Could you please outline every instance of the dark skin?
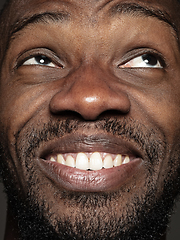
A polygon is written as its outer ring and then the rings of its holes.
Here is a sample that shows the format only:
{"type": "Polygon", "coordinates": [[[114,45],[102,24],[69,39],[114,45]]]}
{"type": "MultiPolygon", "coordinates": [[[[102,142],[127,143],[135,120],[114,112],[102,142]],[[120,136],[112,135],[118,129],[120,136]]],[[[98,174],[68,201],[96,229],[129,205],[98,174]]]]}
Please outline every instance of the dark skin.
{"type": "MultiPolygon", "coordinates": [[[[165,198],[163,194],[166,185],[172,180],[171,193],[169,199],[175,199],[178,194],[176,183],[179,167],[180,123],[180,58],[178,34],[179,25],[178,13],[180,4],[176,1],[137,1],[92,1],[53,1],[31,0],[26,3],[13,3],[9,11],[13,17],[9,26],[14,25],[17,20],[19,25],[13,28],[14,32],[10,39],[5,38],[2,45],[8,41],[9,45],[4,55],[1,74],[0,97],[0,122],[2,147],[4,154],[2,160],[7,170],[2,173],[7,192],[10,196],[9,189],[16,189],[17,198],[22,202],[28,199],[28,204],[43,206],[42,216],[49,220],[58,235],[57,221],[64,223],[66,218],[71,220],[73,236],[80,236],[75,223],[78,218],[85,216],[86,232],[96,231],[95,222],[99,215],[107,227],[109,219],[115,219],[126,224],[122,228],[127,232],[137,224],[128,222],[127,218],[138,219],[135,213],[142,209],[139,202],[146,206],[146,213],[149,214],[155,202],[165,198]],[[75,170],[71,167],[64,167],[59,163],[50,161],[51,157],[56,158],[57,154],[67,154],[71,153],[75,155],[80,152],[90,154],[94,152],[106,153],[113,156],[119,154],[130,157],[130,162],[118,167],[92,171],[80,170],[75,170]],[[94,206],[86,204],[82,206],[76,203],[83,197],[92,202],[98,198],[98,204],[94,213],[94,206]],[[51,132],[43,134],[43,130],[48,128],[50,123],[56,130],[56,135],[51,132]],[[12,184],[5,178],[6,174],[11,174],[12,184]],[[105,195],[109,202],[101,205],[105,195]],[[110,129],[106,126],[112,122],[110,129]],[[94,221],[93,226],[88,219],[94,221]],[[127,129],[124,134],[121,129],[127,129]],[[77,196],[76,200],[70,196],[77,196]],[[47,12],[42,16],[38,15],[47,12]],[[132,5],[122,5],[124,3],[132,5]],[[132,208],[130,203],[134,204],[132,208]]],[[[22,234],[17,224],[16,212],[12,211],[13,205],[9,196],[8,201],[9,205],[5,240],[15,240],[22,234]]],[[[166,230],[164,226],[158,230],[160,235],[154,235],[157,240],[166,239],[166,230]]],[[[100,220],[99,232],[102,238],[105,228],[100,220]]],[[[109,235],[113,239],[121,239],[114,235],[109,235]]],[[[89,235],[89,239],[93,239],[93,235],[89,235]]],[[[109,228],[110,232],[117,231],[109,228]]]]}

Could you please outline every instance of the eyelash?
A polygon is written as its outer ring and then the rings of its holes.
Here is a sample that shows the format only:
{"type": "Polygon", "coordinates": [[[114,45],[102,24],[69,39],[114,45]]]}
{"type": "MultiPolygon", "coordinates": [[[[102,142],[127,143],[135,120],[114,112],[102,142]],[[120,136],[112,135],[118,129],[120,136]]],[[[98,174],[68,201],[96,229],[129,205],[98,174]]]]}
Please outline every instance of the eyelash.
{"type": "MultiPolygon", "coordinates": [[[[164,58],[160,53],[152,52],[143,52],[140,54],[136,54],[136,52],[132,58],[132,56],[126,57],[129,59],[122,62],[123,63],[118,64],[118,68],[150,68],[163,69],[167,66],[166,63],[165,59],[164,58]],[[138,59],[139,58],[141,57],[144,62],[145,60],[145,59],[152,58],[158,62],[155,64],[159,63],[160,65],[160,67],[132,67],[128,66],[129,63],[134,60],[134,61],[138,59]],[[144,60],[143,57],[145,58],[144,60]]],[[[148,62],[147,65],[149,64],[148,62]]],[[[130,55],[132,55],[131,53],[130,55]]]]}
{"type": "Polygon", "coordinates": [[[51,63],[51,64],[55,66],[56,65],[58,65],[52,62],[54,61],[50,60],[52,59],[44,55],[36,55],[31,57],[30,57],[27,59],[23,61],[22,65],[38,65],[38,64],[38,61],[40,66],[41,64],[42,66],[45,65],[45,66],[51,63]],[[29,61],[33,61],[33,58],[37,63],[37,64],[30,63],[31,62],[29,61]],[[30,64],[24,64],[27,62],[29,62],[29,63],[30,64]],[[48,63],[45,62],[48,61],[48,63]],[[42,59],[42,63],[41,61],[42,59]],[[38,59],[39,57],[39,60],[38,59]]]}
{"type": "Polygon", "coordinates": [[[17,60],[16,68],[18,68],[22,66],[26,66],[26,62],[34,59],[34,61],[36,61],[35,59],[39,57],[40,57],[39,62],[39,64],[27,64],[28,67],[28,65],[37,66],[35,65],[44,66],[42,65],[47,66],[42,63],[40,63],[40,59],[44,59],[44,61],[49,60],[49,62],[53,64],[55,66],[49,66],[51,67],[64,68],[63,63],[59,57],[54,54],[49,50],[45,50],[47,51],[42,53],[42,49],[38,50],[37,48],[36,53],[34,53],[35,51],[33,50],[27,53],[23,54],[20,56],[18,62],[17,60]]]}
{"type": "MultiPolygon", "coordinates": [[[[162,69],[166,67],[166,64],[164,59],[162,55],[160,54],[149,52],[143,52],[140,54],[134,54],[131,52],[127,54],[130,56],[125,58],[128,59],[117,65],[118,68],[140,68],[154,68],[158,69],[162,68],[162,69]],[[138,58],[142,58],[143,61],[143,56],[149,57],[153,57],[160,65],[160,67],[141,66],[133,67],[127,65],[131,63],[131,62],[137,60],[138,58]],[[133,57],[131,56],[134,55],[133,57]]],[[[36,66],[36,65],[50,67],[54,68],[57,67],[64,68],[64,66],[57,60],[52,59],[52,58],[45,54],[38,53],[36,54],[31,54],[27,57],[20,61],[18,65],[17,64],[17,68],[21,66],[32,65],[36,66]],[[36,61],[39,56],[39,65],[37,60],[37,64],[33,64],[29,63],[30,64],[24,64],[27,62],[31,60],[32,61],[36,61]],[[48,66],[48,62],[47,64],[40,63],[41,58],[42,59],[45,61],[48,60],[50,64],[52,65],[48,66]]],[[[138,49],[133,50],[136,52],[137,50],[138,49]]],[[[148,63],[147,64],[148,66],[148,63]]]]}

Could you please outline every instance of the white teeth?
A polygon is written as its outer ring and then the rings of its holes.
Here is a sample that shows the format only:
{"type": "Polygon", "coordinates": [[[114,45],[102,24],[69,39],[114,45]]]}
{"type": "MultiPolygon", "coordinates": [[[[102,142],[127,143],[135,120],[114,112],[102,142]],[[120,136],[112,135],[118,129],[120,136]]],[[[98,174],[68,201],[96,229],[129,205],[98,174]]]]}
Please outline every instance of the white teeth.
{"type": "Polygon", "coordinates": [[[66,158],[66,165],[71,167],[75,167],[76,165],[75,164],[75,160],[71,155],[67,155],[69,156],[66,158]]]}
{"type": "Polygon", "coordinates": [[[122,163],[122,155],[118,154],[114,160],[114,167],[120,166],[122,163]]]}
{"type": "Polygon", "coordinates": [[[58,154],[57,157],[57,162],[65,165],[66,163],[62,155],[60,154],[58,154]]]}
{"type": "Polygon", "coordinates": [[[78,168],[84,170],[88,170],[89,168],[89,163],[87,155],[83,153],[79,153],[77,154],[76,163],[76,168],[78,168]]]}
{"type": "Polygon", "coordinates": [[[125,164],[130,162],[130,160],[129,156],[126,156],[125,159],[124,159],[122,164],[125,164]]]}
{"type": "Polygon", "coordinates": [[[55,158],[53,157],[51,157],[50,160],[52,162],[56,162],[55,158]]]}
{"type": "Polygon", "coordinates": [[[120,154],[116,155],[116,156],[113,161],[113,155],[109,154],[103,154],[98,152],[90,153],[85,153],[79,152],[75,158],[74,155],[76,154],[71,154],[67,155],[66,159],[64,158],[62,154],[57,154],[57,158],[52,156],[50,159],[51,162],[57,162],[64,165],[76,168],[83,170],[99,170],[103,168],[107,169],[110,168],[121,166],[122,164],[126,164],[130,162],[130,158],[128,155],[124,156],[124,157],[120,154]],[[124,159],[122,162],[123,157],[124,159]]]}
{"type": "Polygon", "coordinates": [[[98,170],[102,169],[102,159],[100,153],[96,152],[95,152],[91,155],[90,160],[90,169],[93,170],[98,170]]]}
{"type": "Polygon", "coordinates": [[[113,161],[111,156],[109,155],[107,155],[104,160],[104,162],[103,167],[106,168],[112,168],[113,166],[113,161]]]}

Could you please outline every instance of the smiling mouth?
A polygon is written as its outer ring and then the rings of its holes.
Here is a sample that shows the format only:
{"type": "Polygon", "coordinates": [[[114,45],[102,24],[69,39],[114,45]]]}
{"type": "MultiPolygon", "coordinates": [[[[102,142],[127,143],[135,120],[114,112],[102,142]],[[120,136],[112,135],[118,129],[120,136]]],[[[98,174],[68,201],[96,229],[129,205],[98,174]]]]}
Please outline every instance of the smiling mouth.
{"type": "Polygon", "coordinates": [[[139,175],[143,171],[144,168],[142,151],[136,147],[134,143],[109,135],[100,134],[96,135],[71,134],[61,138],[55,139],[42,146],[39,156],[37,161],[42,172],[48,179],[51,179],[51,183],[54,183],[58,188],[71,191],[90,192],[97,192],[117,190],[126,183],[130,181],[131,182],[135,175],[139,175]]]}
{"type": "Polygon", "coordinates": [[[133,160],[133,158],[128,155],[114,154],[105,153],[101,152],[97,152],[89,153],[80,152],[78,153],[58,154],[53,155],[48,157],[48,160],[52,162],[56,162],[61,164],[67,166],[83,170],[96,170],[107,169],[120,166],[124,164],[126,164],[133,160]]]}
{"type": "Polygon", "coordinates": [[[114,154],[103,152],[94,151],[96,152],[83,152],[71,153],[51,154],[46,158],[40,160],[41,168],[45,175],[52,180],[61,188],[72,191],[92,192],[111,191],[115,190],[122,186],[128,181],[135,175],[142,170],[143,166],[142,162],[142,158],[132,154],[114,154]]]}

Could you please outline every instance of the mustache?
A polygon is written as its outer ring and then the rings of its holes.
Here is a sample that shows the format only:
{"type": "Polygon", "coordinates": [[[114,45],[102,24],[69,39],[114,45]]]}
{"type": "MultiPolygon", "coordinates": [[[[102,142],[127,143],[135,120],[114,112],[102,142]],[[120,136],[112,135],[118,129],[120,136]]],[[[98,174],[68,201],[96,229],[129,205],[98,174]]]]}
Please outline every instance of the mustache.
{"type": "MultiPolygon", "coordinates": [[[[74,134],[81,129],[95,129],[97,134],[99,130],[99,132],[117,137],[121,137],[127,141],[134,142],[145,153],[151,164],[159,161],[159,158],[163,159],[167,144],[164,135],[160,132],[152,128],[148,128],[143,124],[136,120],[130,119],[119,119],[112,117],[106,117],[106,118],[92,122],[88,122],[76,119],[71,118],[63,119],[65,120],[58,119],[55,121],[50,120],[50,121],[41,125],[40,124],[36,127],[30,127],[27,129],[21,131],[20,130],[16,136],[16,142],[19,155],[22,150],[27,158],[35,157],[35,149],[39,148],[41,144],[52,140],[57,138],[61,138],[66,135],[72,133],[74,134]]],[[[91,136],[88,137],[91,139],[91,136]]]]}

